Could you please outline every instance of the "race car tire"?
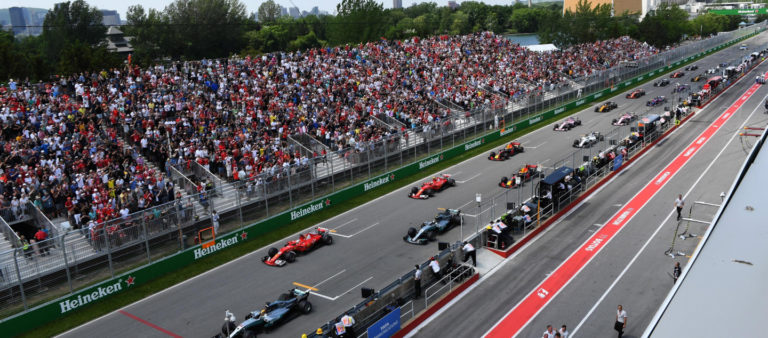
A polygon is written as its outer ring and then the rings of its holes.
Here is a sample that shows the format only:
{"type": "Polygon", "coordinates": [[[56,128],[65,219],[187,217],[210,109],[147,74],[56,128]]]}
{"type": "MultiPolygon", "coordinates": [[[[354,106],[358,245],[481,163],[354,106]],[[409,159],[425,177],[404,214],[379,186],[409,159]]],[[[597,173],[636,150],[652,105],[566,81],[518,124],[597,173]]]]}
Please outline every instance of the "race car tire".
{"type": "Polygon", "coordinates": [[[274,257],[279,251],[277,248],[273,247],[271,247],[268,251],[267,255],[270,257],[274,257]]]}
{"type": "Polygon", "coordinates": [[[413,240],[418,232],[414,227],[410,227],[407,232],[408,237],[412,238],[413,240]]]}
{"type": "Polygon", "coordinates": [[[505,176],[501,178],[500,184],[502,184],[508,181],[508,177],[505,176]]]}
{"type": "Polygon", "coordinates": [[[495,157],[496,156],[496,152],[493,152],[493,150],[490,154],[489,159],[491,159],[495,157]]]}
{"type": "Polygon", "coordinates": [[[426,189],[425,191],[425,195],[430,196],[430,197],[434,196],[434,190],[430,189],[426,189]]]}
{"type": "Polygon", "coordinates": [[[612,124],[616,124],[617,123],[617,119],[613,119],[612,122],[612,124]]]}
{"type": "Polygon", "coordinates": [[[557,130],[559,126],[559,124],[555,124],[553,128],[553,130],[557,130]]]}
{"type": "Polygon", "coordinates": [[[524,152],[525,151],[523,146],[520,146],[518,150],[518,152],[524,152]]]}
{"type": "Polygon", "coordinates": [[[245,320],[247,320],[253,317],[252,313],[249,312],[245,317],[245,320]]]}
{"type": "Polygon", "coordinates": [[[243,335],[243,338],[256,338],[257,336],[257,334],[251,330],[246,330],[243,335]]]}
{"type": "Polygon", "coordinates": [[[451,186],[455,186],[456,184],[455,180],[451,178],[447,180],[447,183],[451,186]]]}
{"type": "Polygon", "coordinates": [[[598,138],[599,141],[604,141],[605,138],[604,135],[600,135],[598,138]]]}
{"type": "Polygon", "coordinates": [[[228,337],[230,332],[232,332],[236,329],[237,325],[233,322],[229,321],[225,321],[222,326],[221,331],[221,332],[224,337],[228,337]]]}
{"type": "Polygon", "coordinates": [[[295,261],[296,257],[296,253],[293,251],[289,251],[285,253],[284,257],[287,263],[292,263],[295,261]]]}
{"type": "Polygon", "coordinates": [[[333,243],[333,239],[332,236],[328,235],[329,234],[324,234],[322,237],[323,244],[327,245],[331,245],[333,243]]]}
{"type": "Polygon", "coordinates": [[[270,256],[263,256],[262,258],[262,262],[265,262],[271,258],[270,256]]]}
{"type": "Polygon", "coordinates": [[[427,233],[427,237],[429,241],[433,241],[436,240],[437,235],[436,231],[428,231],[427,233]]]}
{"type": "Polygon", "coordinates": [[[312,307],[311,303],[306,300],[302,300],[297,304],[298,308],[303,314],[307,314],[311,312],[312,308],[312,307]]]}
{"type": "Polygon", "coordinates": [[[411,190],[411,194],[409,195],[416,195],[418,193],[419,189],[420,188],[414,187],[411,190]]]}
{"type": "Polygon", "coordinates": [[[574,140],[573,145],[573,147],[578,147],[579,140],[574,140]]]}
{"type": "Polygon", "coordinates": [[[573,123],[577,126],[580,126],[582,122],[580,121],[582,120],[575,120],[575,123],[573,123]]]}

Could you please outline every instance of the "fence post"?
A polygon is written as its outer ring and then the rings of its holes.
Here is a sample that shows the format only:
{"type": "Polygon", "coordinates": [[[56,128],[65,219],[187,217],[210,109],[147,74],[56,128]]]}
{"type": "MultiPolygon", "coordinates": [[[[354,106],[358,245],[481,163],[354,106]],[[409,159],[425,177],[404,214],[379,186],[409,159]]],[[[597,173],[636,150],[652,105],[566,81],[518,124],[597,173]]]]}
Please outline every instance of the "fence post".
{"type": "Polygon", "coordinates": [[[111,249],[107,232],[107,225],[105,222],[102,228],[102,236],[104,239],[105,244],[107,249],[108,260],[110,273],[111,277],[114,278],[114,272],[112,256],[111,249]]]}
{"type": "Polygon", "coordinates": [[[151,264],[151,259],[149,242],[148,241],[149,233],[147,229],[146,221],[146,217],[143,212],[142,215],[142,230],[143,230],[146,249],[147,258],[149,263],[151,264]]]}
{"type": "MultiPolygon", "coordinates": [[[[236,185],[235,190],[235,194],[237,205],[239,217],[240,228],[242,228],[244,225],[242,209],[241,200],[241,189],[239,189],[236,185]]],[[[245,183],[250,185],[250,182],[245,183]]],[[[241,187],[245,184],[240,184],[241,187]]],[[[310,182],[312,182],[311,179],[310,182]]]]}
{"type": "Polygon", "coordinates": [[[66,252],[66,247],[64,243],[65,237],[68,235],[69,231],[61,236],[60,235],[61,242],[62,252],[65,265],[65,269],[69,288],[71,294],[73,290],[71,276],[69,268],[68,259],[66,252]]]}
{"type": "Polygon", "coordinates": [[[18,253],[21,249],[20,248],[16,248],[15,250],[14,248],[14,263],[16,271],[17,278],[19,285],[20,292],[22,299],[24,310],[27,311],[28,309],[28,305],[26,300],[25,293],[21,276],[17,257],[18,253]]]}

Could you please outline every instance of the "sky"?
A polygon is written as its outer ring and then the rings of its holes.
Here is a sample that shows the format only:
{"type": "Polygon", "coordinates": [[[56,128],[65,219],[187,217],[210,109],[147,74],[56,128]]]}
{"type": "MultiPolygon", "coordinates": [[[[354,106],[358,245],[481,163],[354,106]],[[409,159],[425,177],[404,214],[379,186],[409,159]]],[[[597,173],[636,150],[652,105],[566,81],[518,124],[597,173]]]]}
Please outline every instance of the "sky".
{"type": "MultiPolygon", "coordinates": [[[[126,20],[126,13],[129,6],[139,4],[146,8],[155,8],[160,10],[174,1],[172,0],[154,0],[150,1],[142,0],[138,1],[134,0],[85,0],[88,4],[99,9],[114,10],[118,11],[122,20],[126,20]]],[[[52,9],[55,3],[63,2],[65,0],[2,0],[0,3],[0,8],[15,7],[28,7],[52,9]]],[[[334,14],[336,5],[341,0],[292,0],[299,9],[309,11],[313,6],[318,6],[321,11],[326,11],[331,14],[334,14]]],[[[240,0],[247,5],[248,13],[256,12],[260,4],[265,1],[260,0],[240,0]]],[[[492,5],[506,5],[514,3],[514,0],[476,0],[492,5]]],[[[413,4],[424,2],[423,0],[402,0],[403,7],[407,7],[413,4]]],[[[293,7],[290,0],[275,0],[275,2],[287,8],[293,7]]],[[[393,3],[392,0],[381,0],[377,2],[383,3],[385,8],[391,8],[393,3]]],[[[431,0],[441,6],[446,6],[449,0],[431,0]]],[[[457,0],[457,3],[461,3],[461,0],[457,0]]]]}

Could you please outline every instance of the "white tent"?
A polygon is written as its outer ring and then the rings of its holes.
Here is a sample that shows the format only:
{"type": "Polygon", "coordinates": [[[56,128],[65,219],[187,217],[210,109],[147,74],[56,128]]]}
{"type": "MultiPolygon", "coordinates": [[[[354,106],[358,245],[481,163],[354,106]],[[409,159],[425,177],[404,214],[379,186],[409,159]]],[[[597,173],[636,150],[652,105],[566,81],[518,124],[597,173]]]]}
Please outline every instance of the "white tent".
{"type": "Polygon", "coordinates": [[[558,48],[553,44],[537,44],[539,45],[534,45],[524,46],[527,48],[532,51],[537,52],[542,52],[558,50],[558,48]]]}

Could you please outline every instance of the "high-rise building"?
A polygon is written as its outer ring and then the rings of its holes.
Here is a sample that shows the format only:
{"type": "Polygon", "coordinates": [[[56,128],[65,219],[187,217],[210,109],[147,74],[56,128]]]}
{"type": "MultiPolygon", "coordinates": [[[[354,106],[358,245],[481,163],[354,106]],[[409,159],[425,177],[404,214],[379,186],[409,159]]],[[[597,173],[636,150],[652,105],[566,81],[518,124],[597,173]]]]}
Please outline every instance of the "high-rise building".
{"type": "Polygon", "coordinates": [[[402,8],[402,0],[393,0],[393,7],[394,9],[398,9],[402,8]]]}
{"type": "Polygon", "coordinates": [[[452,9],[454,9],[458,8],[458,5],[456,1],[450,0],[452,1],[448,1],[448,7],[452,9]]]}
{"type": "Polygon", "coordinates": [[[9,12],[11,21],[12,31],[14,35],[19,35],[25,33],[27,28],[26,12],[26,8],[16,7],[10,7],[9,12]]]}
{"type": "Polygon", "coordinates": [[[117,26],[121,25],[121,21],[119,13],[115,10],[99,10],[102,14],[103,18],[102,19],[102,24],[108,27],[111,26],[117,26]]]}
{"type": "Polygon", "coordinates": [[[318,16],[320,13],[318,6],[314,6],[309,13],[311,15],[313,15],[318,16]]]}
{"type": "Polygon", "coordinates": [[[301,17],[301,13],[299,9],[299,8],[294,6],[294,7],[289,8],[289,15],[294,18],[298,18],[301,17]]]}
{"type": "MultiPolygon", "coordinates": [[[[615,15],[622,15],[625,13],[639,13],[641,17],[644,17],[648,12],[657,8],[662,3],[676,4],[680,5],[685,4],[688,0],[591,0],[589,5],[593,6],[607,4],[611,6],[612,10],[615,15]]],[[[579,0],[564,0],[563,7],[564,12],[568,10],[575,11],[578,5],[579,0]]]]}

